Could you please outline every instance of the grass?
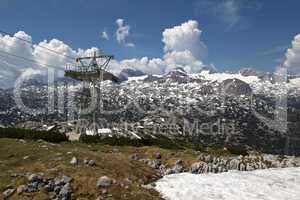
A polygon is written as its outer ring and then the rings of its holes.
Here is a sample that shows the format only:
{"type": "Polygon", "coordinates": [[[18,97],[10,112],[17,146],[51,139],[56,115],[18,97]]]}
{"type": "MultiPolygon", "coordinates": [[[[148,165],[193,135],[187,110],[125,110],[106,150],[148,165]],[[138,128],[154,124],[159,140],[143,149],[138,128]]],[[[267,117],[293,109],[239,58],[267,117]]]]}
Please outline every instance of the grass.
{"type": "MultiPolygon", "coordinates": [[[[0,191],[3,192],[8,185],[15,187],[20,185],[26,183],[26,179],[23,177],[14,178],[12,175],[16,173],[38,173],[43,172],[48,177],[55,177],[64,174],[72,177],[74,180],[72,185],[74,189],[74,199],[95,199],[102,194],[96,187],[97,178],[106,175],[116,180],[116,183],[108,189],[108,194],[107,199],[130,199],[135,200],[146,199],[162,199],[156,191],[143,188],[141,185],[150,183],[160,178],[160,175],[154,170],[147,166],[142,162],[130,160],[130,155],[136,154],[141,158],[148,158],[153,159],[154,152],[161,152],[162,156],[162,162],[168,166],[172,166],[177,159],[183,159],[188,165],[196,161],[197,156],[193,150],[185,150],[163,149],[155,146],[143,147],[121,146],[112,146],[100,144],[66,143],[53,144],[45,142],[28,140],[24,141],[15,139],[0,139],[0,191]],[[96,161],[97,166],[92,168],[83,164],[83,159],[92,159],[96,161]],[[79,164],[75,166],[68,164],[73,156],[79,158],[79,164]],[[23,158],[29,156],[26,160],[23,158]],[[129,178],[131,183],[127,182],[129,178]]],[[[47,194],[42,191],[38,193],[18,195],[14,194],[11,199],[32,199],[39,200],[46,199],[47,194]]]]}

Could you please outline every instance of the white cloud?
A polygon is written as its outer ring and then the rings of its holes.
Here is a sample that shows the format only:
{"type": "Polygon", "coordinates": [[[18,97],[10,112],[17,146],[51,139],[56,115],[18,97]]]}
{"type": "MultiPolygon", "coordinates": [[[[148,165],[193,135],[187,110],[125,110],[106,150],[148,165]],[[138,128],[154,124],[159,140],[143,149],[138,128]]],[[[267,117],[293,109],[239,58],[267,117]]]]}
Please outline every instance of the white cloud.
{"type": "Polygon", "coordinates": [[[133,43],[127,43],[126,46],[134,48],[135,46],[135,44],[133,43]]]}
{"type": "Polygon", "coordinates": [[[116,33],[116,38],[119,43],[125,43],[126,38],[129,36],[130,27],[129,25],[125,25],[124,20],[125,19],[118,19],[117,18],[116,23],[118,27],[116,33]]]}
{"type": "Polygon", "coordinates": [[[299,34],[295,36],[293,41],[292,42],[292,46],[291,48],[287,50],[286,55],[286,59],[284,63],[284,65],[292,70],[300,70],[300,34],[299,34]]]}
{"type": "Polygon", "coordinates": [[[128,47],[135,47],[135,44],[131,42],[127,42],[127,38],[129,37],[130,33],[130,26],[125,24],[125,23],[124,19],[117,19],[116,22],[118,29],[117,27],[116,34],[116,38],[119,44],[123,44],[128,47]]]}
{"type": "Polygon", "coordinates": [[[201,35],[202,31],[198,28],[198,22],[193,20],[184,23],[178,26],[164,30],[163,35],[162,41],[163,41],[165,45],[164,48],[165,52],[180,51],[185,51],[187,50],[191,52],[193,56],[199,59],[202,59],[206,57],[207,53],[207,49],[205,45],[201,40],[201,35]]]}
{"type": "Polygon", "coordinates": [[[38,62],[50,65],[57,66],[57,68],[61,68],[62,69],[65,67],[66,63],[70,63],[75,61],[71,58],[69,57],[74,57],[74,59],[77,55],[77,52],[63,42],[59,40],[55,39],[53,39],[49,41],[45,40],[34,46],[33,55],[34,57],[38,62]],[[50,49],[55,51],[59,53],[58,54],[47,50],[48,49],[50,49]],[[57,55],[60,54],[61,56],[57,55]],[[41,48],[44,47],[46,48],[41,48]]]}
{"type": "Polygon", "coordinates": [[[32,40],[31,36],[22,31],[20,31],[14,34],[15,37],[11,37],[7,35],[0,35],[0,83],[1,87],[9,87],[13,86],[15,80],[23,73],[26,75],[35,74],[45,70],[49,67],[58,69],[63,71],[67,63],[74,63],[75,61],[73,58],[80,56],[92,55],[93,51],[98,51],[98,49],[94,47],[90,49],[82,50],[83,49],[74,50],[62,41],[55,39],[49,41],[45,40],[35,45],[31,45],[30,43],[32,40]],[[58,53],[56,53],[46,49],[50,49],[58,53]],[[30,61],[25,60],[21,58],[29,59],[30,61]],[[19,39],[21,39],[25,40],[29,42],[26,42],[19,39]],[[12,55],[8,55],[8,53],[12,55]],[[15,55],[17,56],[10,56],[15,55]]]}
{"type": "Polygon", "coordinates": [[[101,34],[101,38],[105,40],[109,40],[109,36],[107,32],[105,31],[104,30],[101,34]]]}
{"type": "MultiPolygon", "coordinates": [[[[50,65],[63,71],[67,63],[74,63],[76,57],[87,56],[91,56],[96,51],[101,51],[95,47],[88,49],[79,49],[75,50],[63,42],[57,39],[45,40],[35,45],[32,45],[13,37],[0,35],[0,82],[2,87],[12,86],[14,81],[21,73],[26,71],[26,74],[31,74],[38,73],[41,71],[45,71],[50,65]],[[30,59],[34,60],[40,64],[38,64],[26,61],[5,55],[1,51],[3,51],[30,59]],[[45,48],[50,49],[58,53],[54,53],[45,49],[45,48]]],[[[207,49],[201,40],[200,41],[201,32],[196,21],[189,21],[187,22],[175,27],[167,29],[163,32],[163,36],[162,40],[165,45],[165,53],[162,58],[150,58],[146,57],[129,59],[119,61],[115,60],[111,61],[109,66],[109,70],[117,74],[124,68],[132,67],[143,71],[149,74],[162,74],[166,73],[172,69],[178,67],[183,67],[186,71],[191,73],[199,71],[204,65],[201,59],[207,54],[207,49]]],[[[31,36],[21,31],[15,34],[16,37],[22,38],[31,41],[31,36]]],[[[123,19],[119,19],[116,23],[121,27],[125,27],[123,19]]],[[[123,37],[118,38],[125,41],[124,45],[134,47],[134,43],[127,43],[123,37]]]]}
{"type": "Polygon", "coordinates": [[[186,71],[190,73],[194,73],[199,71],[204,65],[200,60],[196,59],[190,51],[186,50],[184,51],[173,51],[166,54],[165,54],[164,58],[164,62],[167,67],[166,66],[166,71],[169,71],[177,67],[181,67],[186,71]]]}

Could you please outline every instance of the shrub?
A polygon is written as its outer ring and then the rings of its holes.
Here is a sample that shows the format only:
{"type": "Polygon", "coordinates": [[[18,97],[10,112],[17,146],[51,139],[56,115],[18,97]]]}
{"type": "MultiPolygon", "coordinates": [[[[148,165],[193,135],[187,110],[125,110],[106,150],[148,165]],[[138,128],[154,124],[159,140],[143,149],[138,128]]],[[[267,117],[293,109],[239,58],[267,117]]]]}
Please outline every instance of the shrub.
{"type": "Polygon", "coordinates": [[[133,139],[126,137],[115,137],[117,136],[109,137],[102,137],[98,135],[93,136],[89,135],[82,134],[79,139],[80,142],[91,144],[92,143],[98,143],[107,145],[118,146],[133,146],[137,147],[146,146],[157,146],[162,148],[171,149],[177,149],[181,148],[181,145],[178,145],[178,143],[164,136],[159,136],[158,139],[152,138],[133,139]]]}
{"type": "Polygon", "coordinates": [[[41,139],[46,141],[56,143],[68,141],[68,137],[65,134],[56,132],[40,131],[26,129],[16,128],[0,128],[0,138],[9,138],[22,139],[37,140],[41,139]]]}

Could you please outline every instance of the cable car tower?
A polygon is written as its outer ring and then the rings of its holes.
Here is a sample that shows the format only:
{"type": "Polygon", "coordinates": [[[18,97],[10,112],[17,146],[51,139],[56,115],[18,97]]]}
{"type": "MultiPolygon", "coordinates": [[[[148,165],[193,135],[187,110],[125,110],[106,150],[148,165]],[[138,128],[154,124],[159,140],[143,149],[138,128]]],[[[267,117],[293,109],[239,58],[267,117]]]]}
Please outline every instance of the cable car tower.
{"type": "MultiPolygon", "coordinates": [[[[91,84],[91,92],[95,95],[90,95],[96,99],[96,110],[93,111],[93,125],[94,133],[97,133],[97,126],[96,122],[97,118],[96,114],[101,112],[102,104],[101,87],[101,83],[104,81],[109,80],[116,83],[120,81],[118,77],[107,71],[107,67],[109,63],[115,56],[109,55],[105,55],[101,50],[98,54],[95,50],[93,56],[82,57],[76,58],[77,66],[66,67],[65,76],[80,81],[84,84],[85,83],[91,84]]],[[[81,113],[81,104],[80,106],[80,110],[78,114],[78,119],[81,113]]]]}

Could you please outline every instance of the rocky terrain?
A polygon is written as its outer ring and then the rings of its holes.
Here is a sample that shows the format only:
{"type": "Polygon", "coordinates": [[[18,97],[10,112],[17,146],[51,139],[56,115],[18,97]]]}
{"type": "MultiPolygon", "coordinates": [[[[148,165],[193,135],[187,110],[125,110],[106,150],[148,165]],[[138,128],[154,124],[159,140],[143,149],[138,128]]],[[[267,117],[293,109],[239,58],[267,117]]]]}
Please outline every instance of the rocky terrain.
{"type": "Polygon", "coordinates": [[[222,73],[203,71],[198,74],[187,74],[183,69],[179,68],[164,75],[145,75],[139,71],[129,70],[122,71],[123,82],[119,84],[104,82],[101,87],[101,94],[103,102],[97,114],[98,133],[91,131],[87,132],[93,125],[93,114],[83,114],[82,110],[92,103],[91,92],[87,88],[82,90],[82,84],[68,79],[59,79],[52,85],[48,87],[41,79],[35,79],[25,82],[20,91],[20,96],[29,111],[24,110],[17,106],[12,89],[0,90],[0,125],[5,126],[15,126],[24,128],[50,130],[54,129],[66,133],[78,133],[99,134],[103,136],[123,136],[138,139],[146,137],[154,137],[158,134],[162,134],[170,138],[189,138],[195,143],[206,146],[227,147],[236,147],[248,150],[255,150],[267,153],[296,155],[300,154],[299,143],[300,115],[299,78],[289,78],[287,83],[276,82],[276,76],[268,73],[259,73],[249,69],[242,70],[238,73],[222,73]],[[284,99],[288,102],[285,108],[284,99]],[[284,101],[278,102],[279,97],[284,101]]]}
{"type": "Polygon", "coordinates": [[[0,198],[7,199],[49,199],[58,200],[83,199],[161,199],[160,195],[152,189],[155,187],[155,182],[165,175],[182,173],[186,172],[195,174],[216,173],[221,173],[233,170],[244,171],[251,171],[259,169],[300,167],[300,158],[298,157],[269,155],[256,152],[250,152],[246,155],[236,155],[231,153],[225,149],[205,149],[201,152],[190,149],[176,150],[157,148],[159,147],[145,147],[113,146],[94,144],[90,145],[78,143],[63,143],[55,144],[46,142],[41,140],[36,141],[9,139],[0,139],[0,189],[2,192],[0,198]]]}

